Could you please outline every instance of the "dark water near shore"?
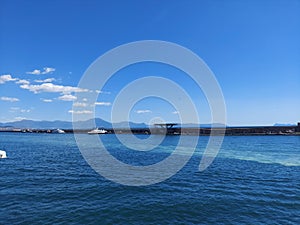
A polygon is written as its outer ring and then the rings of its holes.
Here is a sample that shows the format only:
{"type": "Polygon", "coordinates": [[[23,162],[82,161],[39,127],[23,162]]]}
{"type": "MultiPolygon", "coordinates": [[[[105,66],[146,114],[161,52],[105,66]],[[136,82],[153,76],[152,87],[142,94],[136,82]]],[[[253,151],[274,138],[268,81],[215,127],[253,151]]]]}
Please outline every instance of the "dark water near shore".
{"type": "MultiPolygon", "coordinates": [[[[0,224],[300,224],[300,136],[226,136],[218,156],[210,167],[202,173],[198,171],[199,162],[208,137],[201,137],[196,152],[186,166],[175,175],[164,182],[148,186],[140,187],[123,186],[107,180],[95,172],[84,160],[78,149],[72,134],[28,134],[0,133],[0,148],[7,151],[8,159],[0,159],[0,224]]],[[[113,155],[118,156],[125,162],[134,162],[132,154],[127,154],[113,134],[101,136],[113,155]]],[[[177,143],[178,137],[169,135],[158,150],[153,152],[152,156],[143,159],[148,162],[167,157],[177,143]]],[[[143,160],[140,151],[137,160],[143,160]]]]}

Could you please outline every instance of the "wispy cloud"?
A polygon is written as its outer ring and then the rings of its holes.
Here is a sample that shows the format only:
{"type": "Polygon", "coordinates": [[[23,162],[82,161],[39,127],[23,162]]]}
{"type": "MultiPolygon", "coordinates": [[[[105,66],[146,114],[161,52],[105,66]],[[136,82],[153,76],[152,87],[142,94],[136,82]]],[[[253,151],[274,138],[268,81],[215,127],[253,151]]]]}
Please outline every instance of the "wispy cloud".
{"type": "Polygon", "coordinates": [[[93,104],[100,106],[109,106],[112,104],[109,102],[96,102],[93,104]]]}
{"type": "Polygon", "coordinates": [[[23,79],[17,79],[16,84],[29,84],[31,83],[27,80],[23,79]]]}
{"type": "Polygon", "coordinates": [[[99,93],[104,94],[111,94],[111,92],[103,91],[99,90],[95,90],[96,93],[101,94],[99,93]]]}
{"type": "Polygon", "coordinates": [[[6,75],[1,75],[0,78],[0,84],[4,84],[5,82],[14,81],[18,79],[16,78],[11,78],[13,77],[9,74],[4,74],[6,75]]]}
{"type": "Polygon", "coordinates": [[[26,72],[27,74],[40,75],[41,74],[41,70],[36,69],[30,72],[26,72]]]}
{"type": "Polygon", "coordinates": [[[10,107],[10,108],[9,112],[14,113],[18,112],[23,113],[27,113],[31,112],[31,109],[21,109],[18,107],[10,107]]]}
{"type": "Polygon", "coordinates": [[[45,74],[53,73],[55,70],[55,68],[48,67],[44,67],[43,70],[35,69],[34,70],[30,72],[25,72],[28,74],[38,75],[45,74]]]}
{"type": "Polygon", "coordinates": [[[15,117],[14,119],[15,121],[19,121],[27,119],[26,117],[15,117]]]}
{"type": "Polygon", "coordinates": [[[89,90],[76,87],[59,85],[56,85],[52,83],[45,83],[38,85],[34,85],[24,84],[20,86],[21,88],[26,89],[32,92],[37,93],[46,92],[57,93],[62,92],[60,93],[68,94],[74,92],[86,92],[89,90]]]}
{"type": "Polygon", "coordinates": [[[0,99],[3,101],[16,102],[20,100],[18,98],[8,97],[1,97],[0,99]]]}
{"type": "Polygon", "coordinates": [[[93,112],[94,111],[86,110],[80,110],[82,111],[78,110],[80,111],[69,110],[68,112],[74,114],[92,114],[93,112]]]}
{"type": "Polygon", "coordinates": [[[42,74],[46,74],[51,73],[55,71],[55,68],[48,67],[44,67],[44,72],[43,70],[42,74]]]}
{"type": "Polygon", "coordinates": [[[73,107],[86,107],[89,105],[87,103],[81,102],[75,102],[74,104],[73,102],[73,107]]]}
{"type": "Polygon", "coordinates": [[[9,112],[12,113],[18,112],[20,109],[19,107],[10,107],[9,112]]]}
{"type": "Polygon", "coordinates": [[[16,111],[20,109],[19,107],[10,107],[11,112],[12,111],[16,111]]]}
{"type": "Polygon", "coordinates": [[[68,94],[61,96],[57,99],[64,101],[73,101],[77,100],[77,97],[69,94],[68,94]]]}
{"type": "Polygon", "coordinates": [[[138,110],[135,112],[139,114],[146,113],[152,113],[152,111],[150,110],[138,110]]]}
{"type": "Polygon", "coordinates": [[[54,101],[51,99],[42,99],[43,102],[46,102],[49,103],[54,101]]]}
{"type": "Polygon", "coordinates": [[[40,80],[34,80],[34,82],[41,83],[50,83],[56,80],[55,78],[46,78],[48,79],[40,80]]]}
{"type": "Polygon", "coordinates": [[[32,111],[29,109],[21,109],[20,112],[23,113],[28,113],[32,111]]]}
{"type": "Polygon", "coordinates": [[[173,111],[172,114],[179,114],[179,112],[177,111],[173,111]]]}

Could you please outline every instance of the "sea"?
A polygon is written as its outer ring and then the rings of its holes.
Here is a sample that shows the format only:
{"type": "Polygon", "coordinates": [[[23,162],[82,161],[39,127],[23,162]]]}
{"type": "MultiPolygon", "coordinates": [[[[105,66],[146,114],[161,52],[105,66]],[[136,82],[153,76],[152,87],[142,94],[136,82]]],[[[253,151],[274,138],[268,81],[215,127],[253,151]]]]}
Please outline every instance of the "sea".
{"type": "MultiPolygon", "coordinates": [[[[0,149],[6,151],[7,159],[0,159],[0,224],[184,224],[300,224],[300,136],[226,136],[218,155],[209,167],[203,171],[199,171],[199,165],[208,141],[209,137],[200,137],[195,151],[184,167],[171,177],[158,183],[142,186],[131,186],[113,182],[95,171],[85,160],[78,147],[73,134],[6,133],[0,132],[0,149]]],[[[166,136],[154,151],[140,151],[132,150],[122,144],[114,134],[108,134],[99,136],[110,153],[119,160],[132,165],[150,165],[166,158],[172,154],[179,141],[180,136],[166,136]]],[[[89,148],[98,149],[95,142],[86,142],[89,148]]],[[[140,140],[147,139],[147,135],[137,135],[140,140]]],[[[188,144],[190,136],[181,136],[188,144]]],[[[83,139],[89,139],[88,134],[81,134],[83,139]]],[[[184,147],[180,154],[184,153],[184,147]]],[[[127,138],[125,133],[123,138],[127,138]]]]}

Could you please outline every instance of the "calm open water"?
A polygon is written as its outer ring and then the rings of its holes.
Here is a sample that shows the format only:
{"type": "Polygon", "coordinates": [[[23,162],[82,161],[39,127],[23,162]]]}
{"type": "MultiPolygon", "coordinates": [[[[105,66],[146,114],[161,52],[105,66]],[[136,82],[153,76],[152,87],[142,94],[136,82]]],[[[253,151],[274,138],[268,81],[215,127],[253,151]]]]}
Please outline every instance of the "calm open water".
{"type": "MultiPolygon", "coordinates": [[[[198,171],[199,162],[208,137],[201,137],[196,152],[186,166],[178,173],[162,183],[140,187],[123,186],[107,180],[95,172],[84,160],[78,149],[73,134],[34,134],[0,133],[0,148],[7,151],[8,159],[0,159],[0,224],[300,224],[300,136],[226,136],[218,156],[210,167],[202,173],[198,171]]],[[[142,152],[138,152],[136,156],[121,145],[113,134],[100,136],[108,147],[112,155],[118,157],[125,162],[133,164],[150,164],[167,157],[176,145],[179,137],[173,136],[168,136],[157,150],[143,157],[142,152]]],[[[92,149],[94,143],[89,143],[92,149]]]]}

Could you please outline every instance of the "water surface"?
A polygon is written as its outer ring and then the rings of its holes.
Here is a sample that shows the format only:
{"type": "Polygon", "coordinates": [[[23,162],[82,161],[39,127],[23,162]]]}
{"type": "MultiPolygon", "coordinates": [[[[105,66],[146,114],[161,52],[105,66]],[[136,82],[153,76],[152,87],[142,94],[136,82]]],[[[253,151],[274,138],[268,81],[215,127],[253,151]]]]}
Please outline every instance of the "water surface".
{"type": "MultiPolygon", "coordinates": [[[[186,166],[174,176],[159,184],[141,187],[129,187],[114,183],[97,174],[84,160],[78,149],[73,134],[38,134],[0,133],[0,148],[7,151],[8,158],[0,160],[0,224],[183,224],[300,224],[300,136],[227,136],[217,158],[209,168],[203,172],[198,171],[199,162],[209,137],[200,137],[199,143],[195,153],[186,166]]],[[[178,142],[178,136],[168,136],[159,147],[149,152],[139,152],[127,149],[119,143],[114,135],[105,135],[101,137],[112,155],[125,162],[134,165],[149,165],[165,158],[171,154],[178,142]]],[[[87,143],[91,148],[95,148],[92,143],[87,143]]]]}

